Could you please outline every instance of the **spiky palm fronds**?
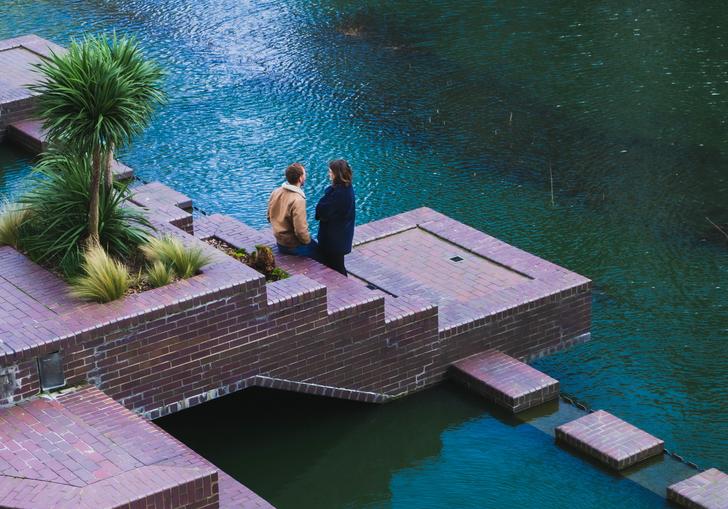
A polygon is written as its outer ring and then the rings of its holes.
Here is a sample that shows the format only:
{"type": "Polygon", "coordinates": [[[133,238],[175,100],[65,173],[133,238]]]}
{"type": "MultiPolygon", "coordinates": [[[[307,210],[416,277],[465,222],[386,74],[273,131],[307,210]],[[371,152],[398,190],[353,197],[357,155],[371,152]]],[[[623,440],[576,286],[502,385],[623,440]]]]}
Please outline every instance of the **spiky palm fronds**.
{"type": "MultiPolygon", "coordinates": [[[[20,245],[36,262],[56,264],[68,277],[78,273],[83,255],[84,242],[90,230],[88,212],[90,201],[90,163],[85,157],[57,154],[45,154],[31,176],[31,190],[18,200],[20,205],[33,214],[22,226],[20,245]]],[[[101,189],[99,196],[99,242],[111,255],[123,258],[131,258],[139,245],[147,242],[152,226],[140,212],[126,205],[131,193],[126,184],[117,183],[110,189],[101,189]]]]}
{"type": "Polygon", "coordinates": [[[105,149],[112,145],[118,148],[127,144],[149,124],[155,105],[165,102],[165,95],[160,88],[164,73],[158,65],[144,58],[135,38],[118,38],[115,33],[111,38],[101,35],[87,35],[80,41],[72,41],[66,53],[60,54],[53,53],[35,66],[42,76],[38,82],[29,87],[38,94],[38,112],[50,140],[61,140],[65,146],[75,148],[77,152],[91,154],[94,149],[105,149]]]}
{"type": "Polygon", "coordinates": [[[143,58],[137,42],[132,38],[119,38],[114,34],[111,39],[103,35],[85,37],[80,41],[72,41],[67,52],[60,54],[53,53],[36,65],[42,79],[29,87],[38,94],[38,112],[50,141],[85,157],[91,161],[89,216],[89,239],[93,245],[99,242],[98,209],[102,163],[106,166],[107,190],[112,188],[111,164],[113,151],[126,145],[148,125],[155,106],[166,99],[160,88],[163,72],[158,65],[143,58]]]}

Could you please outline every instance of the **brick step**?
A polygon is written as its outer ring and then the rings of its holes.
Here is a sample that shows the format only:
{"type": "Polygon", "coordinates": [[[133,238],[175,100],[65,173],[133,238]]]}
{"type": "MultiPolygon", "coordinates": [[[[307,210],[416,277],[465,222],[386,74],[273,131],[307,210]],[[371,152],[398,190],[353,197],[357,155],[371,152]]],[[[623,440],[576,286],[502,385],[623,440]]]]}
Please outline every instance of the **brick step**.
{"type": "Polygon", "coordinates": [[[672,485],[667,488],[667,498],[672,501],[684,507],[691,509],[724,509],[728,508],[728,474],[714,468],[712,468],[672,485]]]}
{"type": "Polygon", "coordinates": [[[600,410],[560,426],[555,429],[556,440],[567,444],[592,457],[614,469],[621,470],[654,456],[661,454],[665,448],[663,441],[605,411],[600,410]]]}
{"type": "MultiPolygon", "coordinates": [[[[36,156],[47,149],[46,134],[42,127],[42,122],[38,120],[25,120],[8,125],[7,138],[36,156]]],[[[128,180],[133,178],[134,173],[132,169],[116,160],[112,164],[112,170],[117,180],[128,180]]]]}
{"type": "Polygon", "coordinates": [[[506,408],[514,413],[522,411],[558,397],[559,393],[559,382],[545,374],[501,352],[494,350],[488,350],[457,362],[450,366],[451,375],[460,382],[499,405],[506,408]]]}
{"type": "Polygon", "coordinates": [[[188,233],[193,234],[193,216],[188,210],[192,208],[192,200],[184,195],[170,188],[159,182],[152,182],[133,189],[132,203],[144,208],[153,221],[171,224],[188,233]]]}
{"type": "Polygon", "coordinates": [[[7,138],[35,155],[40,153],[47,149],[46,135],[43,129],[41,121],[31,120],[25,120],[8,125],[7,138]]]}

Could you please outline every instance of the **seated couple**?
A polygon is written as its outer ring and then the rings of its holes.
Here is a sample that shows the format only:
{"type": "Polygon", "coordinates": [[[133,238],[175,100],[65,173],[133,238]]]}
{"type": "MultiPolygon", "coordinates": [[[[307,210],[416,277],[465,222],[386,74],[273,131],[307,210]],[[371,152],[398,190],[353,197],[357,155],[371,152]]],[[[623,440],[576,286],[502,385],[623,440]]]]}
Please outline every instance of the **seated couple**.
{"type": "Polygon", "coordinates": [[[346,276],[347,272],[344,263],[344,256],[351,252],[355,221],[355,199],[352,183],[352,169],[346,161],[341,159],[329,162],[328,175],[331,182],[316,206],[315,219],[319,221],[318,242],[311,238],[308,228],[306,208],[306,196],[303,190],[307,172],[301,163],[293,163],[287,168],[285,174],[286,182],[271,194],[268,205],[268,220],[271,224],[279,252],[283,254],[311,257],[346,276]]]}

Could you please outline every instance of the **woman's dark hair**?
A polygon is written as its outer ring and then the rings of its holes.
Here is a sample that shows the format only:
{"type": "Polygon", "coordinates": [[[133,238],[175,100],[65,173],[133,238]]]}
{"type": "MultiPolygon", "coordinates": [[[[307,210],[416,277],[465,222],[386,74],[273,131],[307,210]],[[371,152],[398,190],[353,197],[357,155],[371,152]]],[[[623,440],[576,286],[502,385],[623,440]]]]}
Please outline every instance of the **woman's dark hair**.
{"type": "Polygon", "coordinates": [[[329,162],[329,168],[333,174],[333,184],[336,185],[350,186],[352,182],[352,169],[346,160],[340,159],[329,162]]]}

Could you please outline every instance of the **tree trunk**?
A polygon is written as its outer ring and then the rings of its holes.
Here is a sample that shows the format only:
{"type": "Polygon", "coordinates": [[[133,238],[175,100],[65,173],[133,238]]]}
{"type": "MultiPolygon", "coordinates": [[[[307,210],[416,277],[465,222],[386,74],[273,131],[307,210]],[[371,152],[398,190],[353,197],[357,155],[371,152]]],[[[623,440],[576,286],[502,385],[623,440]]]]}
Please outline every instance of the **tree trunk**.
{"type": "Polygon", "coordinates": [[[114,147],[112,143],[109,149],[105,163],[105,185],[107,190],[111,191],[113,184],[113,175],[112,168],[114,160],[114,147]]]}
{"type": "Polygon", "coordinates": [[[99,197],[100,187],[101,167],[102,159],[100,147],[98,147],[93,150],[91,174],[90,195],[89,212],[88,216],[89,222],[89,234],[88,243],[89,247],[100,245],[99,230],[99,197]]]}

